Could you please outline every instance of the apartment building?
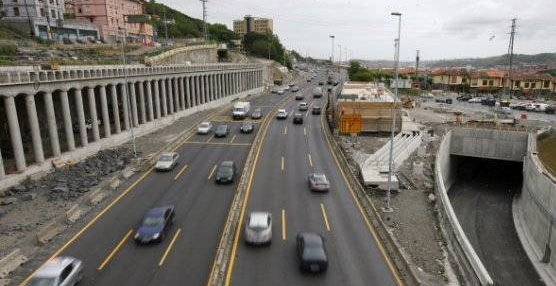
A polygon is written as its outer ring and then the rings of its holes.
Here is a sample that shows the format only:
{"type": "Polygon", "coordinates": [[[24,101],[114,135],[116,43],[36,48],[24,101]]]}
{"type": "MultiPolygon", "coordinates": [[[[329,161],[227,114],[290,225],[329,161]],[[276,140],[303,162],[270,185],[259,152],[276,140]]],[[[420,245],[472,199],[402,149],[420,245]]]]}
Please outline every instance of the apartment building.
{"type": "Polygon", "coordinates": [[[73,0],[74,5],[74,14],[77,19],[85,19],[95,24],[98,28],[102,39],[108,42],[113,42],[122,39],[123,35],[126,35],[127,41],[148,44],[153,43],[153,28],[150,24],[144,23],[128,23],[129,15],[141,15],[145,14],[144,1],[140,0],[73,0]]]}
{"type": "Polygon", "coordinates": [[[233,26],[234,32],[240,35],[240,36],[244,36],[245,34],[250,32],[254,32],[262,34],[269,33],[273,33],[273,19],[255,17],[248,15],[241,20],[233,20],[233,26]]]}

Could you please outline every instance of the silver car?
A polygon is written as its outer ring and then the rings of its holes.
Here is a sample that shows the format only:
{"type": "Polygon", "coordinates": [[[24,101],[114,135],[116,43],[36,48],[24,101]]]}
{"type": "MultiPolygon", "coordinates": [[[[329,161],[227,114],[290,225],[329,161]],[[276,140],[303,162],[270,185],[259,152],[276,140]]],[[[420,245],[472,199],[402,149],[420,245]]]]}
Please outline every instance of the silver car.
{"type": "Polygon", "coordinates": [[[247,219],[245,231],[245,238],[247,244],[270,244],[272,239],[272,215],[267,212],[251,212],[247,219]]]}
{"type": "Polygon", "coordinates": [[[56,257],[47,262],[34,274],[29,283],[30,286],[72,286],[77,284],[83,279],[83,263],[78,259],[71,257],[56,257]]]}
{"type": "Polygon", "coordinates": [[[160,157],[155,166],[155,169],[159,171],[168,171],[173,169],[177,164],[179,156],[179,154],[175,152],[163,152],[165,153],[161,153],[160,157]]]}

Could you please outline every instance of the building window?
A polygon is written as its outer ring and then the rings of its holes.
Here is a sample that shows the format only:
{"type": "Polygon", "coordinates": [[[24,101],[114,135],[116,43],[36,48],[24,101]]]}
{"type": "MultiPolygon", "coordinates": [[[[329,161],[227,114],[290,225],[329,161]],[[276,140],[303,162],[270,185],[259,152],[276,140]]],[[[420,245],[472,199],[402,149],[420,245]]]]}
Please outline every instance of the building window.
{"type": "Polygon", "coordinates": [[[43,18],[44,17],[46,16],[44,8],[40,8],[40,14],[43,18]]]}
{"type": "Polygon", "coordinates": [[[525,82],[524,84],[524,88],[529,88],[529,82],[525,82]]]}
{"type": "Polygon", "coordinates": [[[12,3],[17,3],[19,1],[17,0],[12,0],[12,3]]]}
{"type": "Polygon", "coordinates": [[[51,14],[53,19],[56,19],[56,11],[53,9],[51,9],[51,14]]]}
{"type": "Polygon", "coordinates": [[[535,89],[536,87],[536,82],[532,82],[530,86],[531,89],[535,89]]]}
{"type": "Polygon", "coordinates": [[[14,16],[20,16],[19,8],[18,7],[15,7],[13,8],[14,16]]]}
{"type": "Polygon", "coordinates": [[[78,8],[78,13],[82,13],[82,9],[80,8],[78,8]]]}
{"type": "Polygon", "coordinates": [[[549,88],[549,83],[551,82],[547,81],[544,81],[543,88],[549,88]]]}
{"type": "Polygon", "coordinates": [[[515,81],[515,85],[513,86],[518,87],[519,87],[521,83],[519,80],[517,81],[515,81]]]}
{"type": "Polygon", "coordinates": [[[487,80],[482,80],[482,85],[485,86],[489,83],[488,82],[487,80]]]}
{"type": "Polygon", "coordinates": [[[489,80],[488,84],[489,86],[493,86],[494,82],[494,80],[489,80]]]}

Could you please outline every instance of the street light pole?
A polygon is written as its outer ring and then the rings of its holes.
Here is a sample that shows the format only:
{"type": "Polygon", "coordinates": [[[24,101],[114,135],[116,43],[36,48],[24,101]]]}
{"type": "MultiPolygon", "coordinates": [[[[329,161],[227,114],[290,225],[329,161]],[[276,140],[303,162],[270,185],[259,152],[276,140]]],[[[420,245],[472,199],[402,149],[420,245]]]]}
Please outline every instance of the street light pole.
{"type": "Polygon", "coordinates": [[[333,66],[334,60],[334,42],[335,36],[333,35],[328,36],[331,38],[331,63],[333,66]]]}
{"type": "Polygon", "coordinates": [[[137,151],[136,140],[134,132],[133,122],[130,107],[131,109],[131,104],[130,97],[128,93],[128,82],[126,64],[125,48],[127,35],[127,31],[125,27],[126,22],[124,20],[124,28],[118,28],[123,32],[122,49],[122,58],[124,77],[124,85],[123,85],[127,108],[128,110],[128,120],[130,123],[130,134],[132,139],[133,151],[134,157],[137,157],[137,151]]]}
{"type": "Polygon", "coordinates": [[[398,36],[395,41],[396,45],[395,62],[395,95],[393,99],[392,106],[392,121],[390,141],[389,163],[388,180],[388,184],[386,196],[386,206],[383,210],[383,212],[393,212],[391,205],[391,187],[393,171],[393,159],[394,139],[396,120],[396,103],[398,95],[399,77],[399,69],[400,47],[401,25],[401,18],[402,14],[398,12],[394,12],[390,15],[398,17],[398,36]]]}

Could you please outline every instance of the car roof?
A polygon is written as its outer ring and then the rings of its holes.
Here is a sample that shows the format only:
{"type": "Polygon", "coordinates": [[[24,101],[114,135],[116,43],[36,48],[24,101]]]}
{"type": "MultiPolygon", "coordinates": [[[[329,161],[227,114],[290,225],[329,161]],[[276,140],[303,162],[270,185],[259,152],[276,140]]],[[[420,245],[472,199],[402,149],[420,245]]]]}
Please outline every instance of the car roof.
{"type": "Polygon", "coordinates": [[[37,271],[34,276],[37,277],[57,277],[66,266],[72,263],[75,259],[76,258],[70,257],[58,257],[51,259],[48,261],[40,268],[37,271]]]}
{"type": "Polygon", "coordinates": [[[232,161],[223,161],[221,164],[221,166],[230,166],[234,165],[234,162],[232,161]]]}
{"type": "Polygon", "coordinates": [[[271,216],[270,213],[266,212],[252,212],[250,215],[249,225],[252,226],[267,226],[267,222],[269,217],[271,216]]]}
{"type": "Polygon", "coordinates": [[[294,116],[297,117],[302,117],[302,114],[300,113],[295,113],[294,116]]]}
{"type": "Polygon", "coordinates": [[[161,207],[158,207],[150,209],[146,214],[146,216],[154,216],[163,215],[165,211],[169,209],[173,209],[175,207],[171,206],[165,206],[161,207]]]}
{"type": "Polygon", "coordinates": [[[286,110],[284,109],[279,109],[278,112],[286,112],[286,110]]]}
{"type": "Polygon", "coordinates": [[[307,103],[305,102],[300,102],[299,105],[307,105],[307,103]]]}
{"type": "Polygon", "coordinates": [[[217,127],[220,129],[224,128],[228,128],[228,125],[224,124],[220,125],[217,127]]]}
{"type": "Polygon", "coordinates": [[[208,121],[204,121],[199,124],[210,124],[210,122],[208,121]]]}
{"type": "Polygon", "coordinates": [[[168,155],[168,156],[172,156],[177,153],[173,152],[163,152],[159,155],[161,156],[168,155]]]}
{"type": "Polygon", "coordinates": [[[304,240],[305,244],[314,245],[322,245],[323,241],[323,240],[322,236],[316,233],[308,232],[301,232],[297,235],[300,237],[304,240]]]}

